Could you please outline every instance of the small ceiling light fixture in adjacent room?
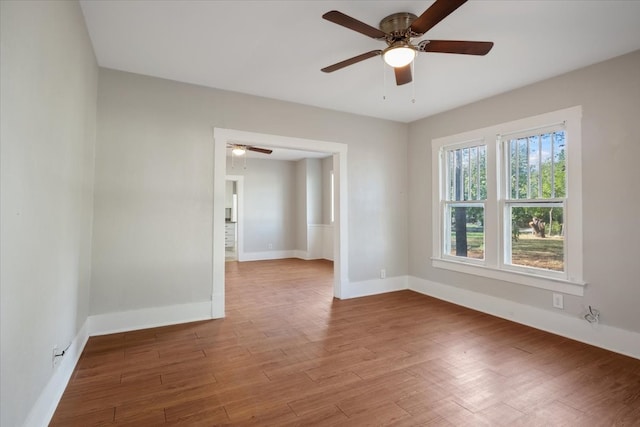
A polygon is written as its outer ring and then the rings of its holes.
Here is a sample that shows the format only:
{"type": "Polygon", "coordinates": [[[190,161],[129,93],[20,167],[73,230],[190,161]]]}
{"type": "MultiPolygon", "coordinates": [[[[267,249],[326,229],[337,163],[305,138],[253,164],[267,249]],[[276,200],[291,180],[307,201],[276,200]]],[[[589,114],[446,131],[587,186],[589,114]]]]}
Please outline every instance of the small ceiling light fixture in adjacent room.
{"type": "Polygon", "coordinates": [[[246,148],[243,146],[237,145],[232,148],[232,154],[236,156],[243,156],[246,152],[246,148]]]}

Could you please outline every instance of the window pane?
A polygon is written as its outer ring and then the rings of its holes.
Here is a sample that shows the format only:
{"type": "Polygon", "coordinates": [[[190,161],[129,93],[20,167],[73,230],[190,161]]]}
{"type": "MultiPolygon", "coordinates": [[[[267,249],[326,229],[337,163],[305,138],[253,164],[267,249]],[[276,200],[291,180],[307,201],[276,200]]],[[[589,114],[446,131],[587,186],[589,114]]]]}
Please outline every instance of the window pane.
{"type": "Polygon", "coordinates": [[[512,200],[523,199],[541,199],[562,198],[566,195],[565,172],[566,159],[565,144],[565,132],[561,130],[531,136],[524,138],[512,139],[508,141],[509,165],[508,195],[512,200]]]}
{"type": "Polygon", "coordinates": [[[511,227],[511,253],[505,254],[508,263],[515,265],[558,271],[564,271],[564,235],[563,230],[564,210],[561,205],[552,207],[542,204],[523,207],[510,207],[511,227]]]}
{"type": "Polygon", "coordinates": [[[566,196],[566,185],[565,180],[566,172],[565,165],[566,167],[565,136],[565,131],[554,132],[554,189],[556,198],[561,198],[566,196]]]}
{"type": "Polygon", "coordinates": [[[551,190],[551,164],[552,148],[551,133],[546,133],[541,136],[541,164],[542,186],[541,190],[542,198],[549,198],[553,197],[551,190]]]}
{"type": "Polygon", "coordinates": [[[528,178],[527,180],[528,172],[528,138],[522,138],[517,141],[517,168],[516,172],[517,182],[517,198],[522,199],[527,198],[528,178]]]}
{"type": "Polygon", "coordinates": [[[448,221],[446,234],[448,238],[446,244],[445,253],[455,256],[478,259],[484,259],[484,207],[480,206],[468,206],[450,205],[448,208],[448,221]]]}
{"type": "Polygon", "coordinates": [[[446,200],[453,201],[482,200],[486,199],[486,145],[477,146],[451,150],[446,151],[445,163],[447,167],[446,176],[446,200]]]}
{"type": "Polygon", "coordinates": [[[539,170],[540,166],[539,159],[539,143],[540,139],[537,135],[529,138],[529,152],[528,159],[529,165],[528,169],[529,173],[529,180],[528,199],[534,199],[539,198],[539,185],[540,177],[539,170]]]}

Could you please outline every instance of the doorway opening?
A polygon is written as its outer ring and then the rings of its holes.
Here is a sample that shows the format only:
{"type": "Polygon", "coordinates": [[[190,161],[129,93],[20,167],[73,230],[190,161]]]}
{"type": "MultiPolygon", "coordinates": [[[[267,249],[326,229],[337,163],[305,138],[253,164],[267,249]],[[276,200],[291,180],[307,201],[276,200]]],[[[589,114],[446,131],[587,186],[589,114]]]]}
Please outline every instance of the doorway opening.
{"type": "Polygon", "coordinates": [[[226,175],[225,184],[225,262],[233,261],[237,261],[242,250],[242,239],[244,227],[243,215],[240,211],[244,206],[243,200],[244,182],[244,177],[241,175],[226,175]]]}
{"type": "MultiPolygon", "coordinates": [[[[333,200],[334,219],[333,224],[333,297],[341,298],[343,286],[348,282],[348,259],[347,162],[347,145],[342,143],[296,138],[219,128],[214,128],[214,178],[213,213],[213,251],[212,318],[223,318],[225,313],[225,228],[227,213],[225,205],[227,182],[227,167],[226,150],[228,145],[244,144],[323,153],[333,156],[334,195],[333,200]]],[[[242,189],[238,194],[238,254],[242,262],[242,209],[242,189]]]]}

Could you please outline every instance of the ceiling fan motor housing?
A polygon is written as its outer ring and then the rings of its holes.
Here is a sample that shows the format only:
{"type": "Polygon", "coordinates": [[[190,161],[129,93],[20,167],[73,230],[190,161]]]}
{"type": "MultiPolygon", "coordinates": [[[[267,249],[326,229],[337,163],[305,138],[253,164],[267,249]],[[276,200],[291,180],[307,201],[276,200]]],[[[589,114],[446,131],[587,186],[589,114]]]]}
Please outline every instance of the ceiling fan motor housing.
{"type": "Polygon", "coordinates": [[[415,14],[407,12],[399,12],[388,16],[381,20],[379,26],[380,30],[393,37],[392,38],[391,42],[406,39],[409,35],[409,28],[413,22],[417,17],[415,14]]]}

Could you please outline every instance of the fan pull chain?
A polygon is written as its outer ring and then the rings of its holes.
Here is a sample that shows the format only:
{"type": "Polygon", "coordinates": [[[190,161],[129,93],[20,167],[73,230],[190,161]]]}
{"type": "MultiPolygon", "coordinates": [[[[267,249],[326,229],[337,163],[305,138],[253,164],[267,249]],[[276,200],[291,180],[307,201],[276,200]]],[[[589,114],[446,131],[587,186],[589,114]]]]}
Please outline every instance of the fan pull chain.
{"type": "Polygon", "coordinates": [[[414,59],[411,64],[412,72],[412,76],[413,76],[411,84],[412,86],[412,103],[414,103],[414,105],[416,101],[415,90],[415,81],[417,76],[415,72],[415,64],[416,60],[414,59]]]}
{"type": "Polygon", "coordinates": [[[387,99],[386,94],[386,85],[387,87],[386,80],[386,75],[385,62],[383,61],[381,61],[383,74],[383,88],[382,99],[385,100],[387,99]]]}

